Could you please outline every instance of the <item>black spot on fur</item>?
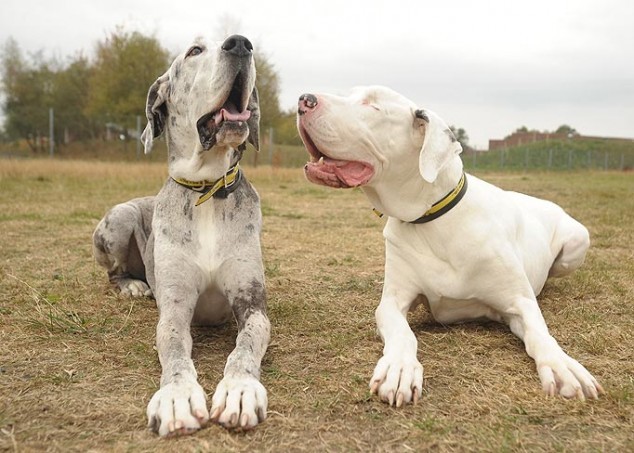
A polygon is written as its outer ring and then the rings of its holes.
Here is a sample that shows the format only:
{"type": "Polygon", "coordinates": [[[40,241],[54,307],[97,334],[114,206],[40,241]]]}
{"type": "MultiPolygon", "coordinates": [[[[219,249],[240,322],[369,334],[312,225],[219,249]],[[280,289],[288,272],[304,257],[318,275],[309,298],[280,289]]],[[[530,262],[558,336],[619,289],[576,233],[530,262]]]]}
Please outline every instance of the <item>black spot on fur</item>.
{"type": "Polygon", "coordinates": [[[193,213],[191,206],[191,199],[188,198],[187,197],[184,205],[183,208],[183,215],[189,219],[190,221],[192,218],[192,211],[193,213]]]}
{"type": "Polygon", "coordinates": [[[107,240],[101,233],[102,232],[97,232],[94,236],[94,245],[101,251],[105,253],[109,253],[112,249],[113,244],[112,241],[107,240]]]}
{"type": "Polygon", "coordinates": [[[256,312],[262,312],[266,317],[266,310],[265,306],[266,294],[263,283],[254,279],[245,287],[239,289],[236,294],[228,294],[229,298],[232,299],[232,306],[234,315],[238,325],[239,330],[243,329],[249,317],[256,312]]]}

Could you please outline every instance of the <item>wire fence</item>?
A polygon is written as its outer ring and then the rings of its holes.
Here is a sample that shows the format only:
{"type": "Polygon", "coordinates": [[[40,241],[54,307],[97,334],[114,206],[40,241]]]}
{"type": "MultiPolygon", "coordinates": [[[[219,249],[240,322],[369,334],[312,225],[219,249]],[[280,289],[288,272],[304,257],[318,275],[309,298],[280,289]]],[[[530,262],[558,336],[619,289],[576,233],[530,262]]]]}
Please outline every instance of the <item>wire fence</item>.
{"type": "MultiPolygon", "coordinates": [[[[615,149],[603,149],[598,142],[581,149],[579,144],[552,143],[552,147],[533,148],[529,147],[483,151],[465,151],[461,155],[465,169],[469,171],[478,170],[512,171],[611,170],[629,171],[634,170],[634,145],[629,143],[615,149]]],[[[64,158],[94,158],[106,160],[143,160],[158,161],[166,159],[166,150],[163,140],[156,140],[152,155],[144,155],[142,145],[139,139],[144,123],[144,119],[137,117],[128,119],[128,128],[109,122],[98,140],[64,142],[67,134],[58,135],[58,144],[55,148],[43,145],[34,151],[23,142],[0,143],[0,157],[35,157],[47,153],[52,156],[64,158]]],[[[254,166],[269,165],[274,167],[301,168],[310,158],[303,146],[277,143],[275,139],[277,135],[274,129],[262,131],[259,153],[250,147],[242,159],[245,164],[254,166]]]]}
{"type": "Polygon", "coordinates": [[[570,149],[547,149],[541,150],[515,149],[513,150],[497,150],[482,152],[472,152],[463,154],[462,157],[465,168],[469,170],[481,169],[502,170],[575,170],[583,169],[606,170],[634,170],[634,152],[623,152],[592,150],[583,151],[570,149]]]}

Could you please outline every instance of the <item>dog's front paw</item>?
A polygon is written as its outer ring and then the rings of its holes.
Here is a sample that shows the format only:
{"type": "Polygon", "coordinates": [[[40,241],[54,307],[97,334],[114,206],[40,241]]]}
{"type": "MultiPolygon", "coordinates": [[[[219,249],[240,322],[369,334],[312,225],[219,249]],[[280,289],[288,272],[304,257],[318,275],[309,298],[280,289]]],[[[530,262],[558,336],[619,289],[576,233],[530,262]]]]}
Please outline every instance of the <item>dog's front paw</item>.
{"type": "Polygon", "coordinates": [[[385,355],[379,360],[375,368],[374,373],[370,382],[370,392],[378,395],[382,401],[386,402],[391,406],[401,407],[405,403],[413,402],[415,405],[422,394],[423,378],[423,368],[419,361],[414,357],[409,358],[397,356],[389,356],[385,355]]]}
{"type": "Polygon", "coordinates": [[[209,414],[206,405],[206,396],[201,386],[195,382],[171,383],[164,386],[157,391],[149,402],[147,409],[148,427],[163,437],[190,434],[201,428],[209,419],[209,414]]]}
{"type": "Polygon", "coordinates": [[[599,395],[604,393],[603,388],[593,376],[578,362],[563,352],[536,362],[537,368],[544,392],[550,396],[554,396],[558,394],[566,398],[576,398],[584,401],[586,397],[597,399],[599,395]]]}
{"type": "Polygon", "coordinates": [[[266,419],[267,403],[267,393],[263,385],[256,378],[249,377],[224,377],[219,384],[212,398],[211,420],[220,424],[227,428],[235,428],[250,429],[266,419]]]}

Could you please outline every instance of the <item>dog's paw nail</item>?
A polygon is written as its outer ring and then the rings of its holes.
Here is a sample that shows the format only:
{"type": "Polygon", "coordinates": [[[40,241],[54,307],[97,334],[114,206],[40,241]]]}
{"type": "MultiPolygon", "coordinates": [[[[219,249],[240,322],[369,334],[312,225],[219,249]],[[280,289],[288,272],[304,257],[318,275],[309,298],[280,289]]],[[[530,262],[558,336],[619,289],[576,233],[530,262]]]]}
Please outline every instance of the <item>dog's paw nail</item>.
{"type": "Polygon", "coordinates": [[[390,391],[387,397],[389,405],[392,406],[394,403],[394,392],[392,391],[390,391]]]}
{"type": "Polygon", "coordinates": [[[396,399],[396,407],[398,408],[402,407],[404,399],[404,395],[403,394],[399,392],[396,399]]]}
{"type": "Polygon", "coordinates": [[[413,389],[413,393],[412,400],[414,405],[416,405],[417,404],[419,400],[419,396],[418,389],[414,388],[416,389],[413,389]]]}
{"type": "Polygon", "coordinates": [[[217,420],[220,415],[222,411],[222,408],[219,407],[214,409],[212,407],[212,412],[210,416],[210,419],[213,421],[217,421],[217,420]]]}

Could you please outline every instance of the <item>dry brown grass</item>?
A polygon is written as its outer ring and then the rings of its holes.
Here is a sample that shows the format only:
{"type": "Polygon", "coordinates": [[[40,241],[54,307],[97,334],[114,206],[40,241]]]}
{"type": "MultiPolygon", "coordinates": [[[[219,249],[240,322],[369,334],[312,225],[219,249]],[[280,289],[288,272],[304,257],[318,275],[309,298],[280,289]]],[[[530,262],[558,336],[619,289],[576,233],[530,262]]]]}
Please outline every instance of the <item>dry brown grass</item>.
{"type": "MultiPolygon", "coordinates": [[[[0,450],[33,451],[400,451],[432,449],[440,451],[623,451],[634,448],[633,316],[634,270],[632,215],[634,176],[616,173],[489,174],[485,178],[504,187],[545,197],[560,203],[590,228],[594,241],[586,265],[570,278],[550,281],[540,299],[545,317],[555,337],[601,381],[608,393],[600,401],[581,402],[543,396],[537,375],[520,342],[496,323],[441,327],[420,309],[411,317],[426,375],[424,399],[418,405],[393,410],[368,395],[368,380],[383,347],[375,332],[373,312],[381,293],[383,257],[382,221],[374,216],[360,191],[333,191],[308,184],[298,170],[246,169],[261,195],[264,217],[263,242],[273,339],[263,364],[262,379],[269,392],[269,419],[249,433],[229,433],[215,424],[188,438],[160,441],[145,428],[145,406],[158,384],[160,369],[153,346],[157,314],[152,300],[121,298],[108,288],[105,273],[92,262],[90,234],[101,216],[112,205],[132,197],[155,193],[167,174],[163,164],[62,162],[46,161],[0,161],[0,450]]],[[[212,394],[236,335],[234,325],[208,330],[195,330],[194,358],[203,387],[212,394]]]]}

